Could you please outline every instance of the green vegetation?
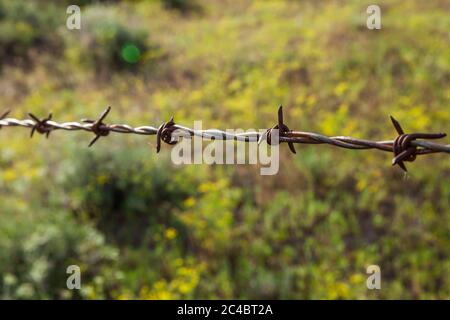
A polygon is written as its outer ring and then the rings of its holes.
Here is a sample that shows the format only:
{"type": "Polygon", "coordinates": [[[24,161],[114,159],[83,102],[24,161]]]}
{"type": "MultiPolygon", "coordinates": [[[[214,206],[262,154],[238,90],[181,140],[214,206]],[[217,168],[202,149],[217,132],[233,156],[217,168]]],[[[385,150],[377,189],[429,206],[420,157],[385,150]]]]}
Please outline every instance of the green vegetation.
{"type": "Polygon", "coordinates": [[[60,39],[54,36],[54,28],[59,24],[65,20],[61,17],[59,20],[57,8],[53,5],[49,4],[44,7],[35,2],[27,1],[14,1],[0,0],[0,65],[20,59],[28,58],[31,49],[39,50],[43,47],[47,47],[47,49],[54,50],[58,48],[60,44],[60,39]]]}
{"type": "Polygon", "coordinates": [[[156,56],[149,56],[157,50],[148,42],[148,34],[144,29],[140,29],[138,25],[134,26],[128,25],[125,18],[120,19],[120,11],[113,7],[100,5],[102,6],[97,6],[87,7],[83,9],[83,31],[76,33],[70,30],[66,30],[68,54],[72,56],[76,61],[86,67],[97,71],[97,73],[108,74],[113,70],[119,71],[134,69],[138,66],[142,67],[156,56]]]}
{"type": "MultiPolygon", "coordinates": [[[[155,155],[155,137],[111,134],[87,149],[91,136],[85,132],[53,132],[48,140],[38,135],[30,140],[27,130],[0,129],[0,297],[5,298],[168,299],[172,298],[379,299],[450,299],[450,231],[450,157],[443,155],[420,157],[410,166],[409,176],[390,166],[391,154],[372,151],[352,151],[323,146],[299,145],[294,156],[282,145],[280,173],[274,176],[260,176],[257,166],[174,166],[170,160],[170,146],[164,145],[161,154],[155,155]],[[66,266],[78,264],[82,272],[82,291],[66,290],[66,266]],[[381,266],[382,290],[366,290],[366,266],[373,264],[381,266]]],[[[82,30],[66,30],[65,2],[0,1],[0,108],[11,108],[14,117],[25,117],[27,111],[44,117],[52,110],[55,120],[64,121],[95,117],[109,104],[114,108],[106,121],[136,125],[157,125],[175,115],[175,122],[191,126],[194,120],[203,120],[203,127],[234,128],[266,128],[275,124],[278,104],[284,104],[287,126],[300,130],[376,139],[392,139],[396,135],[387,115],[393,114],[407,131],[448,132],[450,117],[450,23],[446,1],[379,1],[382,11],[382,30],[373,31],[366,29],[366,4],[360,1],[82,1],[82,30]],[[202,14],[184,14],[195,6],[202,14]]]]}
{"type": "Polygon", "coordinates": [[[162,2],[165,8],[179,11],[181,13],[186,14],[196,12],[198,13],[201,12],[202,8],[199,3],[195,0],[162,0],[162,2]]]}

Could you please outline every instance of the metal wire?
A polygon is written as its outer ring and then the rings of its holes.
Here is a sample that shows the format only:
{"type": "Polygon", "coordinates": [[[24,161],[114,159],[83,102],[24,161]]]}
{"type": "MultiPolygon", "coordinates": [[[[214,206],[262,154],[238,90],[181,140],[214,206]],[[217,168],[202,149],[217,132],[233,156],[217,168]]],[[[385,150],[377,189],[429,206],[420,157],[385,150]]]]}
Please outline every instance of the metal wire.
{"type": "Polygon", "coordinates": [[[101,137],[107,136],[111,132],[126,134],[149,135],[156,135],[157,141],[156,151],[159,152],[161,147],[161,141],[172,145],[177,143],[180,137],[189,137],[198,136],[206,139],[225,140],[230,140],[249,142],[253,141],[260,143],[265,140],[268,144],[272,144],[272,135],[276,129],[279,137],[279,142],[288,144],[291,151],[296,154],[294,144],[326,144],[341,148],[356,150],[374,149],[393,153],[392,165],[398,165],[405,171],[407,171],[404,161],[413,162],[418,155],[424,155],[434,153],[450,153],[450,145],[438,144],[427,140],[444,138],[446,133],[413,133],[405,134],[398,121],[391,116],[391,120],[398,134],[394,140],[374,141],[343,136],[328,137],[317,133],[290,130],[284,123],[282,106],[278,110],[278,123],[271,128],[266,130],[262,133],[257,132],[233,133],[215,129],[197,130],[175,124],[173,118],[157,127],[149,126],[132,127],[126,124],[104,124],[104,120],[111,110],[110,106],[95,120],[83,120],[79,122],[69,122],[59,123],[52,120],[52,114],[42,120],[29,112],[30,119],[20,120],[6,117],[10,111],[4,112],[0,117],[0,127],[20,127],[31,128],[31,138],[35,132],[43,134],[48,138],[51,132],[56,130],[75,131],[82,130],[95,133],[95,136],[88,146],[90,147],[101,137]]]}

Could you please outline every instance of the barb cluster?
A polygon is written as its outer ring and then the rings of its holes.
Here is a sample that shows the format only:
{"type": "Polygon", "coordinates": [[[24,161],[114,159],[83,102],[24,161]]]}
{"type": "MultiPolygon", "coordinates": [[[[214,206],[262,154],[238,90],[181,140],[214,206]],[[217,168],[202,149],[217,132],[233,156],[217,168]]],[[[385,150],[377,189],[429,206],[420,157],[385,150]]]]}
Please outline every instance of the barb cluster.
{"type": "Polygon", "coordinates": [[[177,144],[179,136],[188,137],[197,136],[207,139],[231,140],[249,142],[254,141],[260,143],[265,140],[270,146],[272,142],[272,135],[274,130],[278,130],[279,142],[288,144],[291,152],[296,153],[294,144],[328,144],[336,147],[357,150],[375,149],[393,153],[392,165],[397,165],[407,172],[404,162],[413,162],[417,156],[434,153],[450,153],[450,145],[434,143],[428,140],[439,139],[445,137],[446,133],[405,133],[398,121],[391,116],[391,120],[396,130],[398,135],[394,140],[374,141],[342,136],[329,137],[316,133],[292,130],[284,123],[282,106],[278,110],[278,121],[276,125],[261,134],[257,132],[250,132],[235,134],[216,129],[196,130],[175,124],[173,117],[167,122],[162,123],[158,128],[151,126],[132,127],[126,124],[107,124],[103,122],[111,110],[110,106],[95,120],[84,119],[79,122],[70,122],[60,123],[52,121],[52,113],[45,118],[41,119],[30,113],[28,114],[31,119],[20,120],[12,118],[7,118],[9,111],[0,114],[0,127],[20,127],[31,128],[31,137],[37,132],[44,135],[48,138],[50,133],[55,130],[75,131],[82,130],[94,133],[94,137],[89,144],[89,148],[101,137],[108,136],[110,132],[144,135],[156,135],[156,151],[160,151],[162,141],[170,145],[177,144]]]}

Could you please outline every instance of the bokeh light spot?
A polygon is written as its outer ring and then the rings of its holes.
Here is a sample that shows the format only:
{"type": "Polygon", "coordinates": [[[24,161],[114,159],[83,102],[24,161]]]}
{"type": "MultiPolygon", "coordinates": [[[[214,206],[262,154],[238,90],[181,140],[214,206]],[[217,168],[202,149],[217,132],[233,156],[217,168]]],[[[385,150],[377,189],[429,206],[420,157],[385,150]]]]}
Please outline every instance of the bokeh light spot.
{"type": "Polygon", "coordinates": [[[127,44],[122,47],[121,54],[122,58],[128,63],[134,64],[135,63],[139,61],[141,54],[140,49],[136,46],[132,44],[127,44]]]}

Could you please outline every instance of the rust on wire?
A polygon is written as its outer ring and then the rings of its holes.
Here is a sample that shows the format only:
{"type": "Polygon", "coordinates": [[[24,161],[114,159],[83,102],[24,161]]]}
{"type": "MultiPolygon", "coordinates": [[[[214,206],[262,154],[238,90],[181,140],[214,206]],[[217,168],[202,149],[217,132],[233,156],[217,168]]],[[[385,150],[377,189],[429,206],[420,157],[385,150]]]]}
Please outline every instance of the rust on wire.
{"type": "Polygon", "coordinates": [[[28,114],[35,122],[34,126],[33,126],[30,134],[30,138],[32,138],[34,134],[34,132],[37,132],[41,134],[45,134],[47,139],[48,138],[50,133],[53,129],[53,127],[47,124],[49,123],[46,123],[52,119],[52,113],[49,113],[48,117],[47,118],[43,118],[42,120],[38,118],[33,114],[32,113],[28,113],[28,114]]]}
{"type": "MultiPolygon", "coordinates": [[[[272,142],[272,134],[273,130],[278,130],[279,138],[283,137],[287,137],[292,131],[284,124],[283,113],[283,107],[279,105],[278,114],[277,112],[278,118],[278,123],[270,129],[266,130],[266,131],[263,138],[262,136],[258,142],[260,143],[265,139],[270,146],[272,142]]],[[[286,142],[288,143],[289,148],[292,153],[296,154],[294,143],[291,141],[286,142]]]]}
{"type": "Polygon", "coordinates": [[[92,132],[96,135],[87,147],[91,147],[100,137],[104,136],[108,136],[110,132],[110,129],[107,124],[106,126],[103,122],[103,121],[109,113],[111,111],[111,107],[109,105],[102,113],[97,120],[83,119],[82,122],[92,124],[91,129],[92,132]]]}
{"type": "Polygon", "coordinates": [[[407,173],[407,169],[404,163],[404,161],[412,162],[416,159],[418,147],[411,144],[414,140],[421,139],[439,139],[444,137],[447,135],[444,133],[421,133],[405,134],[399,122],[392,116],[390,116],[392,122],[396,130],[399,135],[393,142],[393,149],[394,157],[392,161],[392,165],[399,165],[407,173]]]}
{"type": "Polygon", "coordinates": [[[176,130],[178,138],[181,131],[182,137],[191,137],[196,136],[208,139],[232,140],[247,142],[256,141],[260,143],[265,140],[269,145],[273,142],[272,137],[274,130],[278,130],[280,143],[287,143],[291,152],[296,153],[294,144],[326,144],[341,148],[356,150],[362,150],[373,149],[393,153],[394,157],[392,163],[407,171],[404,162],[413,162],[417,156],[435,153],[450,153],[450,145],[434,143],[428,140],[444,138],[446,133],[405,133],[398,121],[391,116],[391,120],[397,132],[397,137],[393,140],[375,141],[343,136],[329,137],[318,133],[290,130],[284,122],[282,105],[278,110],[278,123],[270,129],[265,130],[263,134],[256,132],[250,132],[234,134],[220,130],[213,129],[197,130],[175,124],[173,117],[167,122],[162,123],[158,128],[151,126],[132,127],[126,124],[105,124],[104,120],[111,110],[111,106],[104,110],[97,120],[83,120],[79,122],[71,122],[59,123],[52,121],[52,113],[46,118],[40,119],[29,112],[30,119],[20,120],[12,118],[7,118],[9,111],[3,112],[0,116],[0,127],[20,127],[31,128],[31,136],[36,132],[49,136],[50,132],[57,130],[73,131],[82,130],[94,133],[95,137],[90,141],[89,148],[101,137],[108,136],[110,132],[126,134],[149,135],[156,135],[156,151],[160,153],[162,141],[170,145],[176,144],[178,140],[173,138],[176,130]]]}
{"type": "Polygon", "coordinates": [[[170,145],[173,145],[177,143],[177,141],[173,141],[172,138],[172,134],[177,128],[175,124],[173,116],[169,121],[162,124],[161,124],[156,133],[156,143],[157,143],[156,147],[157,153],[159,153],[161,148],[161,140],[170,145]]]}

